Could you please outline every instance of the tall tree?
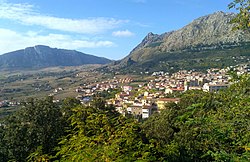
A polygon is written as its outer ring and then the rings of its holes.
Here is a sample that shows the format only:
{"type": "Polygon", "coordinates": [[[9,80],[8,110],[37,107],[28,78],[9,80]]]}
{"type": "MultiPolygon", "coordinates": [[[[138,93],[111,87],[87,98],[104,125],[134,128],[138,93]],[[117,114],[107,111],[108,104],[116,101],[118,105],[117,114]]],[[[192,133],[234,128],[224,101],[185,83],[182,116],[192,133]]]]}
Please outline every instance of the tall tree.
{"type": "Polygon", "coordinates": [[[7,155],[10,160],[21,161],[19,162],[25,161],[30,153],[36,151],[39,146],[43,154],[47,154],[52,153],[54,148],[58,142],[58,138],[64,135],[62,114],[58,105],[54,103],[51,97],[47,97],[49,98],[39,100],[29,99],[29,101],[22,103],[22,108],[14,114],[9,117],[4,123],[4,135],[2,141],[6,145],[5,147],[8,151],[7,155]]]}
{"type": "Polygon", "coordinates": [[[236,25],[236,29],[238,29],[249,30],[250,28],[250,0],[235,0],[227,6],[230,8],[231,10],[231,8],[235,8],[238,12],[237,16],[234,18],[232,22],[234,22],[238,25],[236,25]]]}
{"type": "Polygon", "coordinates": [[[90,106],[79,106],[73,109],[73,113],[71,117],[71,125],[73,125],[73,129],[70,130],[70,134],[65,137],[60,143],[62,145],[58,149],[58,154],[57,154],[61,161],[131,161],[147,159],[154,158],[150,153],[146,138],[141,131],[139,123],[133,119],[124,117],[115,111],[113,107],[105,106],[105,102],[99,98],[99,99],[94,100],[90,106]]]}

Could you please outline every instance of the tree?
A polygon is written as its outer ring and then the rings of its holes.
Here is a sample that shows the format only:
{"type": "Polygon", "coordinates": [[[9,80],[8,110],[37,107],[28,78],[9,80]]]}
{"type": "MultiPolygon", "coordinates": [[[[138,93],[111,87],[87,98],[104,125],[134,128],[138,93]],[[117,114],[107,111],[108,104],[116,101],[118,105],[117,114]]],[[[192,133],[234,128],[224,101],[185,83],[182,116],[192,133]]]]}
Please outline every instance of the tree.
{"type": "Polygon", "coordinates": [[[215,93],[207,93],[199,91],[191,91],[184,93],[181,97],[181,102],[177,104],[170,104],[166,105],[166,109],[159,114],[151,117],[144,123],[142,128],[150,142],[154,141],[154,145],[158,152],[162,153],[163,160],[174,161],[250,161],[250,133],[249,129],[250,121],[250,99],[249,95],[250,79],[250,75],[243,75],[235,78],[235,82],[229,89],[215,93]]]}
{"type": "Polygon", "coordinates": [[[148,139],[155,150],[153,151],[157,153],[158,154],[155,154],[156,158],[161,161],[180,161],[179,156],[180,155],[179,146],[173,141],[174,139],[175,134],[179,132],[180,130],[177,125],[177,118],[180,113],[180,108],[177,104],[173,103],[170,103],[165,105],[166,109],[160,112],[162,113],[158,114],[155,114],[152,116],[142,124],[142,129],[148,139]]]}
{"type": "Polygon", "coordinates": [[[93,101],[90,106],[81,105],[73,109],[73,113],[70,118],[73,129],[69,130],[70,134],[66,136],[61,140],[57,155],[60,161],[131,161],[147,159],[154,159],[154,156],[151,156],[149,146],[147,141],[144,135],[141,131],[140,124],[136,120],[129,118],[124,117],[115,111],[113,107],[105,106],[105,102],[100,98],[93,101]]]}
{"type": "Polygon", "coordinates": [[[7,155],[9,160],[21,161],[25,161],[29,154],[36,151],[39,146],[41,151],[44,154],[53,154],[53,149],[57,144],[59,139],[64,133],[64,122],[60,108],[56,103],[53,103],[53,99],[50,97],[38,100],[34,99],[30,99],[27,101],[22,103],[21,109],[14,114],[10,116],[5,120],[4,125],[4,133],[2,141],[5,145],[6,150],[9,150],[7,155]]]}
{"type": "Polygon", "coordinates": [[[246,30],[250,29],[250,12],[249,14],[250,8],[250,0],[234,0],[233,2],[228,5],[229,9],[234,8],[240,13],[236,14],[238,15],[231,21],[237,24],[236,27],[236,29],[241,29],[246,30]]]}

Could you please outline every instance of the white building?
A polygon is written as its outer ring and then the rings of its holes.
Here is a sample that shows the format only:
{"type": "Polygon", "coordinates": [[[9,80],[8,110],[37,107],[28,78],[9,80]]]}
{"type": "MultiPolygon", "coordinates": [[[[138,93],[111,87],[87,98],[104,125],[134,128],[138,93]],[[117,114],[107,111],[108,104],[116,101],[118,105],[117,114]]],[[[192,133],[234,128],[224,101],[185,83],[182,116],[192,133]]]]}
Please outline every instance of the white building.
{"type": "Polygon", "coordinates": [[[222,84],[224,83],[220,84],[211,84],[205,83],[203,86],[203,91],[212,92],[216,92],[222,89],[224,89],[228,88],[228,84],[222,84]]]}

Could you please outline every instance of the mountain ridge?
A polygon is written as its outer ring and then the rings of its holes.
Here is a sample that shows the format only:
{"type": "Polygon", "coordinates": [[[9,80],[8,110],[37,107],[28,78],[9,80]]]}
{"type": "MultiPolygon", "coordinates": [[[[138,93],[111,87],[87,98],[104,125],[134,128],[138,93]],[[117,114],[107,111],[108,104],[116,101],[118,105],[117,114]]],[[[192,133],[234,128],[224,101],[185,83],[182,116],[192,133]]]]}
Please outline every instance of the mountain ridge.
{"type": "Polygon", "coordinates": [[[2,68],[9,69],[38,68],[42,68],[60,66],[78,66],[88,64],[106,64],[111,62],[112,61],[108,59],[103,57],[99,57],[88,54],[83,53],[75,50],[60,49],[56,48],[52,48],[48,46],[42,45],[37,45],[33,47],[29,47],[0,55],[0,67],[2,68]]]}
{"type": "MultiPolygon", "coordinates": [[[[144,69],[148,69],[154,66],[160,65],[159,61],[166,61],[173,65],[171,61],[174,61],[184,59],[189,59],[188,55],[197,55],[197,58],[200,58],[199,53],[206,51],[205,53],[209,51],[218,53],[223,52],[223,59],[228,51],[230,56],[234,55],[229,51],[235,48],[248,48],[250,40],[250,33],[246,31],[237,30],[233,30],[235,24],[230,23],[232,19],[236,15],[233,13],[227,13],[219,11],[212,14],[206,15],[198,18],[194,20],[190,23],[180,29],[174,31],[166,32],[162,34],[154,34],[151,32],[147,34],[140,44],[139,44],[130,52],[128,56],[116,63],[116,68],[127,68],[131,66],[131,70],[132,69],[137,66],[140,66],[140,70],[144,69]],[[156,65],[151,65],[151,61],[156,65]],[[150,63],[150,67],[146,66],[150,63]],[[160,57],[163,60],[159,60],[160,57]],[[158,62],[154,61],[158,59],[158,62]],[[172,58],[176,59],[171,60],[172,58]],[[178,60],[176,57],[178,56],[178,60]]],[[[206,57],[204,52],[202,58],[206,57]]],[[[216,57],[219,57],[216,53],[216,57]]],[[[192,59],[196,59],[194,56],[192,59]]],[[[209,53],[208,55],[212,57],[209,53]]]]}

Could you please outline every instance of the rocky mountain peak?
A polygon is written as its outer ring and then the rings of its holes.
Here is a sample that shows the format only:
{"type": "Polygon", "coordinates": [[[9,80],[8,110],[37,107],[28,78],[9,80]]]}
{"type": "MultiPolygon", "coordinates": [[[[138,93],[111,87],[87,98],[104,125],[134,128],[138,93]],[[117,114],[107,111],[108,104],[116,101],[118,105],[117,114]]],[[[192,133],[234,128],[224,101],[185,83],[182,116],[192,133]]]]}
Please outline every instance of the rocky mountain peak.
{"type": "Polygon", "coordinates": [[[146,37],[142,40],[141,46],[144,46],[151,43],[155,41],[157,41],[157,40],[159,36],[160,35],[154,34],[151,32],[149,33],[148,33],[146,37]]]}
{"type": "Polygon", "coordinates": [[[150,40],[151,39],[157,36],[158,36],[158,35],[151,32],[149,32],[145,38],[146,39],[150,40]]]}
{"type": "Polygon", "coordinates": [[[234,24],[230,23],[231,20],[235,15],[231,13],[217,12],[216,13],[201,17],[195,20],[186,26],[181,29],[174,32],[170,35],[164,37],[164,42],[161,46],[162,50],[165,51],[181,50],[186,48],[198,46],[202,46],[221,45],[226,44],[237,43],[246,41],[250,40],[249,35],[245,35],[243,31],[233,31],[234,24]]]}
{"type": "Polygon", "coordinates": [[[161,41],[163,37],[161,35],[155,34],[151,32],[149,32],[139,45],[134,48],[131,52],[132,54],[132,52],[144,47],[147,47],[145,46],[149,45],[154,42],[161,41]]]}
{"type": "Polygon", "coordinates": [[[145,54],[150,55],[150,51],[170,52],[177,51],[181,51],[186,49],[195,48],[213,48],[222,47],[225,45],[227,46],[231,44],[238,44],[242,42],[250,42],[250,34],[242,31],[233,31],[234,24],[231,23],[232,18],[236,15],[233,13],[227,13],[220,11],[209,15],[203,16],[194,20],[189,24],[178,30],[164,33],[160,35],[150,32],[134,50],[132,50],[130,54],[127,58],[130,57],[135,61],[138,61],[145,58],[145,54]]]}

